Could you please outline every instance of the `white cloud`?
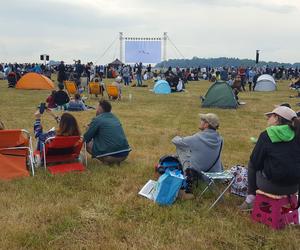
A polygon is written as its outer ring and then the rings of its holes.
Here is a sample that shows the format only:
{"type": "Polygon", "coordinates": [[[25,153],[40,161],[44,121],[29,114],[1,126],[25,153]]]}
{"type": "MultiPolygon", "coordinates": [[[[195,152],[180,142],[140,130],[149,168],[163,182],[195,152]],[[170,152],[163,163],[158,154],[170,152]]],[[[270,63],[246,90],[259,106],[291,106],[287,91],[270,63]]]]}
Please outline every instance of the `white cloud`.
{"type": "MultiPolygon", "coordinates": [[[[119,48],[118,39],[109,51],[101,59],[100,57],[105,50],[118,35],[118,31],[123,31],[126,36],[154,37],[161,36],[166,31],[179,50],[188,58],[193,56],[204,57],[230,56],[244,58],[253,58],[255,49],[262,49],[261,57],[267,60],[293,62],[300,61],[300,53],[298,46],[300,35],[296,28],[300,20],[299,16],[300,2],[296,0],[259,0],[166,0],[162,1],[154,0],[112,0],[108,1],[92,0],[45,0],[41,1],[35,0],[18,1],[7,1],[1,8],[0,22],[3,23],[0,44],[0,61],[37,61],[39,53],[49,53],[52,59],[62,59],[69,62],[73,59],[91,60],[106,63],[119,56],[119,48]]],[[[181,57],[169,43],[168,52],[168,57],[181,57]]]]}

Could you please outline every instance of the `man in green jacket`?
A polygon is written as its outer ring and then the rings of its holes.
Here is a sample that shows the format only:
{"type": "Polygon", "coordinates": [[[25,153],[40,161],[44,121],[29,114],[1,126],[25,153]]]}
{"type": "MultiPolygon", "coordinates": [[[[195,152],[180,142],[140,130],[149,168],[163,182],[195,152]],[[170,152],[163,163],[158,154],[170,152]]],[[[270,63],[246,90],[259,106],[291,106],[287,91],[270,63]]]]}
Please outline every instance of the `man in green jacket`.
{"type": "Polygon", "coordinates": [[[129,146],[123,129],[121,124],[119,120],[111,111],[112,107],[110,103],[105,100],[100,100],[96,113],[96,117],[91,122],[88,129],[84,135],[84,139],[87,144],[87,151],[91,154],[93,158],[96,158],[101,161],[108,164],[119,163],[125,160],[131,150],[129,146]]]}

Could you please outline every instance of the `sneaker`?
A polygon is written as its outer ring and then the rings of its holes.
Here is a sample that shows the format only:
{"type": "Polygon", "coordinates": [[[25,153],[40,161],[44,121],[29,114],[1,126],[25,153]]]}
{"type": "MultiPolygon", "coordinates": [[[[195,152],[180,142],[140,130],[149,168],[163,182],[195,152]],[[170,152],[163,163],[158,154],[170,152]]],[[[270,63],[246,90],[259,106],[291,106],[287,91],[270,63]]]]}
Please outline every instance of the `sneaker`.
{"type": "Polygon", "coordinates": [[[251,203],[247,203],[245,200],[239,207],[238,205],[239,210],[243,212],[251,212],[253,208],[253,204],[251,203]]]}
{"type": "Polygon", "coordinates": [[[191,193],[186,193],[185,190],[181,189],[178,194],[178,198],[181,200],[191,200],[195,198],[195,196],[191,193]]]}

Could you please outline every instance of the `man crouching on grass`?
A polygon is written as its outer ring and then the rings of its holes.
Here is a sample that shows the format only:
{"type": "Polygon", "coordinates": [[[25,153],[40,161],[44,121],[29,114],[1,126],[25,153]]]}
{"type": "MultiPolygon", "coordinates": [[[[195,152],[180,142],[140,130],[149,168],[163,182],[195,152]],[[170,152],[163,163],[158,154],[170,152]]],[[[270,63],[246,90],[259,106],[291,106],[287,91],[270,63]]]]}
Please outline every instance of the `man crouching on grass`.
{"type": "Polygon", "coordinates": [[[223,170],[223,168],[220,157],[222,148],[223,140],[217,131],[219,127],[219,120],[218,116],[212,113],[206,114],[200,114],[200,119],[199,128],[202,132],[198,132],[191,136],[183,137],[176,136],[172,140],[176,147],[177,154],[182,166],[183,166],[183,170],[187,178],[187,185],[184,192],[180,193],[182,199],[190,199],[194,198],[192,194],[192,185],[193,179],[201,174],[201,171],[206,172],[219,172],[223,170]]]}
{"type": "Polygon", "coordinates": [[[91,154],[93,158],[96,158],[104,163],[111,165],[115,163],[119,165],[121,161],[125,160],[131,150],[128,144],[124,131],[120,122],[118,118],[111,112],[112,107],[109,101],[101,100],[97,108],[96,112],[96,116],[89,125],[88,129],[84,135],[84,139],[87,144],[87,151],[91,154]]]}

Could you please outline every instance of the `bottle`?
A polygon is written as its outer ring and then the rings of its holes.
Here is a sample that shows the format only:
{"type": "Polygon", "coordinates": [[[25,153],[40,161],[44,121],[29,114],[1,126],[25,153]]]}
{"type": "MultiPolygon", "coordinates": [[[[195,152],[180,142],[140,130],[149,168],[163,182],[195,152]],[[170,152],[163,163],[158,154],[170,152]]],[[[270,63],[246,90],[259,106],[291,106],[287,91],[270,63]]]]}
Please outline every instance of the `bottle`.
{"type": "Polygon", "coordinates": [[[132,94],[130,92],[128,97],[129,99],[130,102],[132,99],[132,94]]]}

